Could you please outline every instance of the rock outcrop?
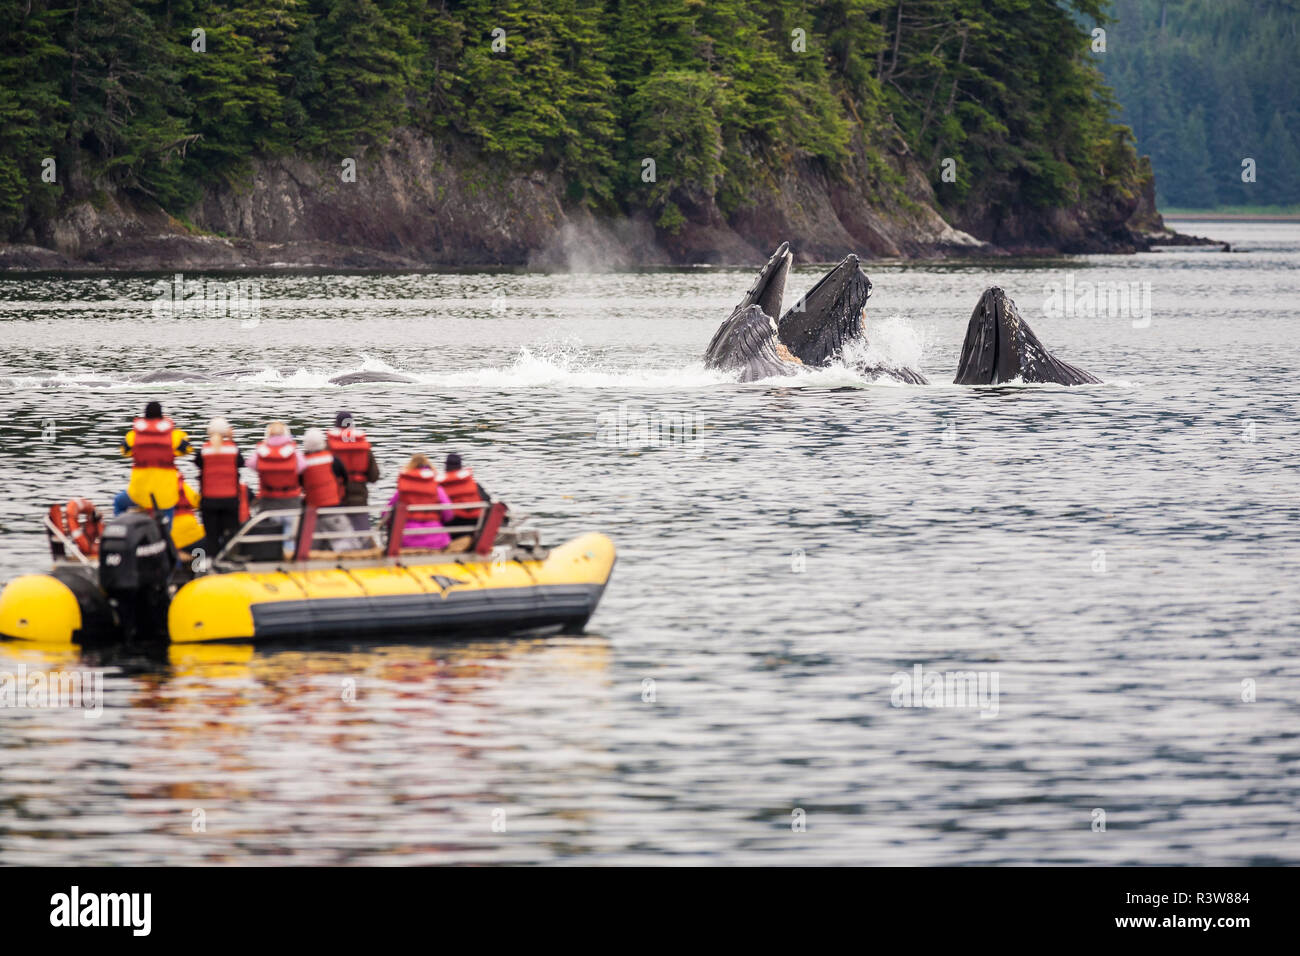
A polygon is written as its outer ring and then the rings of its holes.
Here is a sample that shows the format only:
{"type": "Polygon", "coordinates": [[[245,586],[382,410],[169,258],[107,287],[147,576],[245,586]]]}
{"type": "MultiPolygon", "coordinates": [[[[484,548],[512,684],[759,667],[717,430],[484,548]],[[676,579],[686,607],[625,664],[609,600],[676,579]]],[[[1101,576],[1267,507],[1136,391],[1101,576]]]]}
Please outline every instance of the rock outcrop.
{"type": "Polygon", "coordinates": [[[566,201],[565,184],[556,173],[518,171],[482,156],[464,143],[403,130],[386,147],[335,159],[282,156],[254,160],[242,181],[209,187],[182,222],[157,208],[97,187],[90,198],[68,202],[31,245],[0,245],[0,269],[15,271],[58,269],[159,271],[295,268],[392,269],[516,265],[584,271],[677,263],[753,264],[789,238],[801,261],[833,261],[852,250],[865,257],[908,258],[1034,252],[1134,251],[1162,227],[1150,197],[1124,198],[1085,209],[1037,211],[1017,207],[996,219],[973,216],[958,229],[940,214],[932,187],[900,139],[871,149],[858,140],[843,174],[831,174],[818,163],[797,158],[781,166],[772,181],[752,184],[746,204],[725,212],[712,197],[673,196],[685,220],[670,230],[656,225],[648,212],[612,216],[566,201]],[[344,158],[355,160],[355,179],[344,177],[344,158]],[[1128,225],[1136,215],[1143,220],[1137,230],[1128,225]]]}

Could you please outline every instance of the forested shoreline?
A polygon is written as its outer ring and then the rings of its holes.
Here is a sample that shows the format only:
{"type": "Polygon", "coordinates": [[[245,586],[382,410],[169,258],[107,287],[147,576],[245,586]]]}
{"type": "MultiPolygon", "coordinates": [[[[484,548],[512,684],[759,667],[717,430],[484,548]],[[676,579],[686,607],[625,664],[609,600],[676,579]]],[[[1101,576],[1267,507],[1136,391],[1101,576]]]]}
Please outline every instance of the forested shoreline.
{"type": "MultiPolygon", "coordinates": [[[[485,195],[499,195],[501,216],[522,187],[546,179],[550,193],[537,221],[635,222],[676,259],[710,258],[720,228],[760,247],[775,230],[827,215],[792,195],[804,188],[831,209],[845,236],[879,254],[916,251],[901,235],[919,221],[917,249],[986,244],[1014,249],[1126,248],[1136,241],[1130,222],[1152,180],[1099,72],[1090,27],[1106,21],[1107,0],[827,0],[800,4],[767,0],[467,0],[223,0],[13,0],[3,5],[0,58],[0,239],[78,251],[93,219],[111,240],[151,214],[194,235],[312,240],[341,229],[337,220],[284,224],[265,208],[291,201],[276,192],[257,198],[284,171],[302,188],[298,162],[346,184],[349,159],[359,180],[378,165],[404,163],[397,144],[417,141],[454,169],[459,199],[468,211],[485,195]],[[253,205],[230,212],[250,192],[253,205]]],[[[383,185],[417,182],[428,217],[449,188],[425,163],[383,185]]],[[[403,240],[369,224],[340,233],[397,253],[403,240]]],[[[517,258],[528,234],[486,257],[517,258]]]]}
{"type": "Polygon", "coordinates": [[[1119,119],[1134,129],[1141,150],[1152,156],[1159,205],[1191,208],[1295,206],[1300,203],[1300,3],[1295,0],[1258,0],[1230,3],[1214,0],[1114,0],[1108,54],[1098,60],[1124,109],[1119,119]],[[1251,172],[1243,179],[1243,161],[1253,160],[1251,172]]]}

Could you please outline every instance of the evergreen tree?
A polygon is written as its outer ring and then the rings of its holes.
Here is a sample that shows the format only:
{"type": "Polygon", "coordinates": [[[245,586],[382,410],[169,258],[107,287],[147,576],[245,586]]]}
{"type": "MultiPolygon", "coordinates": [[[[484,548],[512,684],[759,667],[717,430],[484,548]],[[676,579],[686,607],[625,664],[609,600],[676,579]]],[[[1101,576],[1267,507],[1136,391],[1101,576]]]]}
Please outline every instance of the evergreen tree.
{"type": "Polygon", "coordinates": [[[1216,203],[1266,205],[1294,203],[1297,173],[1293,164],[1286,173],[1288,156],[1295,155],[1300,138],[1300,5],[1296,0],[1255,0],[1249,3],[1224,3],[1219,0],[1117,0],[1106,55],[1097,58],[1134,128],[1139,148],[1151,154],[1160,203],[1203,208],[1216,203]],[[1260,171],[1256,183],[1242,183],[1240,176],[1244,158],[1254,158],[1260,171]]]}
{"type": "Polygon", "coordinates": [[[727,215],[777,187],[782,172],[798,162],[841,176],[855,150],[879,170],[883,143],[907,142],[952,215],[998,218],[1020,205],[1066,209],[1110,192],[1131,195],[1144,176],[1129,133],[1097,67],[1106,69],[1141,146],[1153,154],[1162,199],[1277,202],[1295,194],[1295,174],[1262,175],[1255,189],[1229,175],[1251,153],[1265,170],[1286,170],[1297,152],[1296,0],[1258,0],[1254,14],[1207,0],[1119,0],[1106,54],[1090,51],[1089,27],[1107,20],[1104,0],[547,0],[28,0],[0,4],[0,235],[28,236],[63,203],[115,188],[183,216],[209,182],[239,177],[253,158],[292,152],[331,157],[387,142],[399,126],[467,144],[508,168],[556,173],[567,183],[567,199],[612,211],[648,208],[665,228],[675,228],[693,208],[714,203],[727,215]],[[41,183],[41,159],[57,159],[58,182],[41,183]],[[943,183],[940,160],[957,158],[958,183],[943,183]],[[657,162],[654,182],[642,180],[644,158],[657,162]],[[192,49],[196,28],[205,31],[203,52],[192,49]]]}
{"type": "Polygon", "coordinates": [[[316,18],[317,67],[320,80],[319,89],[307,97],[307,109],[316,128],[309,145],[327,145],[343,150],[382,139],[390,130],[407,122],[407,92],[413,80],[413,63],[420,49],[401,22],[387,17],[373,0],[314,0],[312,5],[316,18]]]}
{"type": "Polygon", "coordinates": [[[3,147],[0,151],[0,235],[23,235],[30,216],[49,217],[62,194],[57,162],[63,155],[62,130],[68,122],[69,106],[60,78],[70,69],[67,53],[56,40],[55,21],[43,3],[35,2],[25,7],[15,2],[0,6],[0,129],[4,130],[3,147]],[[41,176],[45,159],[55,159],[55,183],[45,183],[41,176]]]}

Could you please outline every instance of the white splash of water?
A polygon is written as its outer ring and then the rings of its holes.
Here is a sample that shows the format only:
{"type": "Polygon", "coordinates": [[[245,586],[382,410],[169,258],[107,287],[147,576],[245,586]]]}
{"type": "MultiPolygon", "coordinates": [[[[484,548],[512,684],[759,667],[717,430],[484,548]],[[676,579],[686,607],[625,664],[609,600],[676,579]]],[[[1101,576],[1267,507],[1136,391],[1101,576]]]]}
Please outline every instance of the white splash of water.
{"type": "MultiPolygon", "coordinates": [[[[512,389],[549,388],[657,390],[671,390],[713,387],[731,380],[726,374],[705,369],[701,363],[678,368],[624,367],[601,361],[600,355],[573,342],[551,342],[520,349],[511,362],[503,365],[472,368],[417,371],[396,366],[379,358],[363,354],[359,363],[339,368],[305,367],[289,370],[266,368],[229,378],[225,382],[297,389],[378,387],[397,389],[422,387],[512,389]],[[401,375],[414,379],[412,383],[394,382],[360,383],[348,386],[335,385],[330,379],[360,372],[401,375]]],[[[214,384],[204,383],[196,387],[213,388],[214,384]]]]}
{"type": "Polygon", "coordinates": [[[856,341],[845,350],[844,361],[846,365],[854,365],[860,362],[867,365],[878,365],[895,369],[908,368],[922,372],[922,358],[927,344],[925,334],[897,313],[880,319],[867,319],[867,342],[856,341]]]}
{"type": "Polygon", "coordinates": [[[421,382],[436,386],[490,388],[524,388],[557,387],[595,389],[685,389],[710,387],[728,381],[726,374],[706,369],[700,363],[681,368],[626,368],[603,363],[591,351],[572,344],[549,344],[532,348],[522,347],[512,363],[504,366],[449,372],[432,372],[420,377],[421,382]]]}

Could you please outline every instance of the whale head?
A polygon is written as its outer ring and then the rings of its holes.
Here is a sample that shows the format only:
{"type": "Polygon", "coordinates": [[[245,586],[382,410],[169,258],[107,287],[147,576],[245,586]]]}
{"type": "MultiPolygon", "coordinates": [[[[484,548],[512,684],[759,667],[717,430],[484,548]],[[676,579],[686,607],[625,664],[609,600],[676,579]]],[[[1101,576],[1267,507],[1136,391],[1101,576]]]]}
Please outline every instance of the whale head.
{"type": "Polygon", "coordinates": [[[780,344],[777,334],[777,326],[792,259],[788,242],[783,242],[759,271],[748,291],[726,320],[719,327],[705,353],[705,367],[739,372],[741,382],[794,373],[799,365],[780,344]]]}
{"type": "Polygon", "coordinates": [[[806,365],[825,365],[841,352],[847,343],[864,336],[865,305],[872,291],[872,284],[861,268],[858,256],[850,254],[826,274],[780,318],[779,326],[781,342],[806,365]]]}
{"type": "Polygon", "coordinates": [[[733,311],[733,316],[755,305],[759,306],[765,314],[775,320],[780,317],[782,304],[793,256],[789,249],[789,242],[783,242],[759,271],[750,289],[733,311]]]}
{"type": "Polygon", "coordinates": [[[1064,385],[1097,384],[1100,380],[1079,368],[1052,355],[1021,316],[1013,300],[999,287],[990,287],[980,296],[969,322],[954,383],[968,385],[992,385],[1017,380],[1027,383],[1052,383],[1064,385]]]}
{"type": "Polygon", "coordinates": [[[739,381],[749,381],[790,374],[797,371],[798,363],[790,359],[777,340],[775,321],[756,303],[735,311],[722,323],[708,349],[705,358],[705,367],[739,373],[739,381]]]}

